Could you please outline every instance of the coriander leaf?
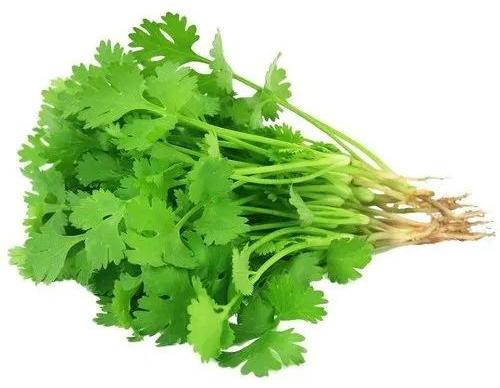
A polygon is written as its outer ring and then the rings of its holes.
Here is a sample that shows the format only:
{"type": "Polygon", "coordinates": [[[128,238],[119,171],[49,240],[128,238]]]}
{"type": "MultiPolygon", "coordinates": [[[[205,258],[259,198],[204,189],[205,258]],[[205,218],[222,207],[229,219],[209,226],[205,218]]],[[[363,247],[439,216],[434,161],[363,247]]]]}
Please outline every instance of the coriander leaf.
{"type": "Polygon", "coordinates": [[[278,370],[285,366],[302,364],[304,361],[303,354],[306,350],[296,343],[304,341],[304,337],[294,332],[292,328],[284,331],[268,331],[258,339],[247,346],[235,352],[223,352],[219,358],[219,364],[224,367],[236,367],[243,363],[241,371],[244,374],[254,373],[257,376],[267,376],[269,371],[278,370]]]}
{"type": "Polygon", "coordinates": [[[147,79],[146,88],[149,95],[159,102],[166,112],[172,114],[180,113],[190,117],[199,118],[206,116],[213,116],[218,110],[218,102],[215,98],[203,95],[199,91],[197,87],[197,78],[186,68],[180,68],[178,64],[170,62],[166,62],[155,69],[155,75],[147,79]]]}
{"type": "Polygon", "coordinates": [[[186,17],[181,17],[177,14],[168,13],[162,17],[163,22],[153,22],[145,19],[139,28],[134,28],[134,32],[129,35],[131,41],[129,46],[138,50],[133,51],[133,55],[148,69],[154,68],[155,66],[163,64],[166,60],[182,64],[200,59],[192,50],[193,44],[200,38],[196,33],[196,27],[192,25],[188,26],[186,17]],[[169,38],[164,37],[165,33],[169,38]]]}
{"type": "Polygon", "coordinates": [[[206,243],[209,244],[223,245],[228,243],[247,231],[248,227],[246,218],[240,216],[241,210],[237,204],[229,199],[218,199],[205,205],[202,215],[199,219],[194,222],[195,230],[203,236],[206,243]]]}
{"type": "Polygon", "coordinates": [[[202,281],[209,296],[213,298],[218,304],[225,304],[228,300],[228,289],[231,279],[231,247],[227,245],[218,246],[205,244],[201,236],[191,230],[186,233],[187,244],[198,261],[199,265],[195,270],[195,274],[202,281]]]}
{"type": "Polygon", "coordinates": [[[25,170],[30,172],[33,168],[37,169],[47,163],[48,163],[48,159],[46,154],[47,150],[47,147],[43,140],[46,135],[44,129],[36,128],[34,135],[29,135],[27,140],[25,144],[23,144],[21,149],[18,153],[21,163],[26,163],[25,170]]]}
{"type": "Polygon", "coordinates": [[[140,195],[147,197],[152,196],[161,199],[165,199],[165,194],[169,189],[176,182],[176,178],[185,174],[185,172],[181,163],[175,163],[169,158],[160,158],[153,156],[149,158],[143,158],[135,160],[133,164],[133,168],[134,176],[130,176],[121,180],[122,189],[120,189],[120,194],[125,195],[128,199],[140,195]]]}
{"type": "Polygon", "coordinates": [[[138,302],[138,310],[134,312],[135,319],[134,319],[133,324],[134,328],[142,335],[153,335],[161,331],[169,325],[171,319],[170,315],[171,313],[168,301],[156,296],[142,296],[138,302]]]}
{"type": "Polygon", "coordinates": [[[196,204],[209,200],[227,197],[231,190],[231,182],[230,178],[233,170],[228,161],[224,159],[209,157],[203,157],[196,162],[192,170],[188,173],[187,177],[189,181],[189,198],[196,204]]]}
{"type": "Polygon", "coordinates": [[[34,281],[49,283],[57,279],[63,268],[70,249],[83,239],[83,235],[73,236],[63,236],[50,229],[41,234],[35,233],[26,243],[26,260],[30,265],[34,281]]]}
{"type": "Polygon", "coordinates": [[[107,303],[103,306],[103,312],[98,314],[95,320],[98,323],[106,326],[115,325],[125,328],[130,328],[133,318],[131,314],[131,301],[139,289],[142,281],[140,277],[135,277],[123,272],[120,277],[114,282],[113,295],[111,301],[107,303]]]}
{"type": "Polygon", "coordinates": [[[223,50],[221,35],[219,31],[215,35],[210,53],[213,59],[209,65],[212,70],[212,73],[215,78],[215,80],[217,87],[227,94],[233,94],[233,89],[232,84],[233,74],[232,70],[226,61],[223,50]]]}
{"type": "Polygon", "coordinates": [[[179,151],[172,147],[164,143],[156,142],[150,150],[150,154],[153,159],[167,163],[167,162],[171,165],[175,163],[181,163],[185,164],[190,165],[194,164],[194,159],[188,155],[179,151]]]}
{"type": "Polygon", "coordinates": [[[118,265],[112,263],[103,269],[97,270],[93,272],[89,283],[89,287],[92,292],[102,298],[101,299],[112,295],[115,281],[120,277],[120,275],[124,269],[123,261],[118,265]]]}
{"type": "Polygon", "coordinates": [[[74,254],[67,257],[63,270],[60,276],[64,279],[74,279],[82,285],[87,286],[94,270],[92,263],[88,260],[87,255],[85,250],[80,250],[74,254]]]}
{"type": "Polygon", "coordinates": [[[197,92],[197,81],[195,76],[191,75],[189,69],[180,67],[178,64],[171,62],[166,62],[155,69],[155,75],[147,79],[147,91],[149,95],[158,100],[166,111],[170,113],[177,113],[190,101],[197,92]]]}
{"type": "Polygon", "coordinates": [[[252,128],[256,128],[261,126],[261,115],[254,112],[259,102],[257,97],[245,97],[243,98],[235,98],[222,107],[222,114],[227,117],[231,119],[238,126],[242,126],[252,128]]]}
{"type": "Polygon", "coordinates": [[[126,243],[133,249],[127,250],[126,254],[129,261],[134,264],[144,265],[161,266],[168,264],[183,268],[192,268],[196,267],[197,263],[191,252],[184,244],[175,225],[175,217],[173,211],[169,208],[167,208],[164,202],[156,198],[152,198],[151,202],[146,197],[138,197],[127,204],[125,216],[125,222],[127,226],[127,232],[123,236],[126,243]]]}
{"type": "Polygon", "coordinates": [[[143,268],[144,289],[146,293],[139,301],[139,309],[135,313],[134,328],[142,334],[151,334],[162,333],[157,342],[160,345],[168,345],[186,341],[188,320],[187,307],[194,295],[189,276],[186,270],[167,266],[158,268],[143,268]]]}
{"type": "Polygon", "coordinates": [[[314,323],[322,319],[326,312],[320,305],[326,303],[322,292],[315,290],[309,286],[304,287],[297,283],[293,277],[288,274],[273,276],[266,285],[264,292],[266,298],[276,310],[277,317],[281,320],[294,320],[298,319],[308,321],[314,323]]]}
{"type": "Polygon", "coordinates": [[[9,253],[9,263],[16,266],[18,270],[20,275],[24,278],[33,278],[33,273],[29,260],[28,262],[27,249],[25,246],[17,246],[10,249],[8,253],[9,253]]]}
{"type": "Polygon", "coordinates": [[[314,220],[314,215],[304,202],[301,197],[293,188],[291,185],[289,192],[290,196],[289,200],[290,204],[296,208],[302,226],[308,226],[312,224],[314,220]]]}
{"type": "Polygon", "coordinates": [[[269,241],[259,246],[254,252],[258,255],[264,256],[275,253],[282,250],[283,249],[290,243],[290,240],[286,239],[285,240],[281,240],[269,241]]]}
{"type": "Polygon", "coordinates": [[[248,243],[240,251],[236,248],[233,248],[232,262],[233,274],[233,279],[234,285],[236,290],[244,295],[248,295],[252,294],[253,290],[253,285],[250,279],[251,272],[249,266],[249,262],[248,243]]]}
{"type": "Polygon", "coordinates": [[[62,174],[66,177],[75,175],[76,167],[75,161],[80,160],[85,153],[101,148],[99,144],[98,137],[94,134],[90,135],[81,131],[80,126],[70,122],[64,122],[61,126],[55,129],[53,128],[48,131],[44,141],[49,144],[46,150],[46,155],[49,163],[53,163],[62,174]]]}
{"type": "Polygon", "coordinates": [[[214,300],[209,297],[199,278],[193,278],[193,287],[196,293],[196,297],[187,308],[190,319],[188,327],[189,334],[187,338],[189,343],[193,346],[194,350],[200,354],[202,361],[206,362],[212,358],[216,358],[220,353],[221,349],[225,348],[231,345],[234,340],[234,335],[229,325],[227,313],[222,307],[217,305],[214,300]]]}
{"type": "Polygon", "coordinates": [[[185,190],[179,189],[175,189],[174,191],[175,203],[176,205],[175,212],[178,217],[182,217],[183,216],[193,207],[188,195],[185,190]]]}
{"type": "Polygon", "coordinates": [[[298,255],[288,262],[286,266],[286,271],[295,282],[304,286],[308,286],[313,281],[318,281],[322,279],[325,271],[321,265],[320,262],[323,256],[320,252],[307,252],[298,255]]]}
{"type": "Polygon", "coordinates": [[[362,276],[356,269],[362,269],[370,262],[373,252],[373,246],[362,237],[354,237],[350,239],[336,239],[331,242],[327,254],[327,269],[330,280],[342,284],[346,283],[350,280],[354,280],[362,276]]]}
{"type": "MultiPolygon", "coordinates": [[[[50,220],[53,216],[61,215],[66,206],[66,192],[64,178],[61,173],[54,168],[43,171],[37,169],[33,169],[30,174],[32,181],[32,191],[25,194],[25,201],[28,207],[27,212],[27,218],[24,223],[27,227],[28,234],[41,232],[44,227],[50,220]]],[[[59,223],[59,227],[56,231],[60,234],[64,234],[64,226],[59,223]]]]}
{"type": "Polygon", "coordinates": [[[219,144],[218,139],[216,134],[212,133],[207,133],[204,137],[204,143],[206,144],[207,152],[210,157],[216,158],[220,158],[221,156],[219,144]]]}
{"type": "Polygon", "coordinates": [[[237,318],[237,324],[230,325],[235,334],[235,342],[238,343],[244,342],[260,336],[277,325],[279,321],[275,319],[273,307],[264,299],[258,294],[251,296],[247,303],[242,305],[237,318]]]}
{"type": "Polygon", "coordinates": [[[102,68],[90,68],[88,77],[79,86],[75,95],[75,109],[80,119],[86,122],[85,128],[93,128],[108,125],[131,111],[150,108],[151,104],[144,99],[143,94],[145,87],[145,82],[137,65],[129,60],[118,63],[111,63],[102,68]]]}
{"type": "Polygon", "coordinates": [[[168,115],[155,119],[136,119],[124,125],[119,136],[115,142],[118,148],[126,151],[135,150],[143,151],[149,148],[166,133],[175,127],[177,120],[174,116],[168,115]]]}
{"type": "Polygon", "coordinates": [[[118,181],[123,174],[123,169],[118,159],[105,152],[89,153],[84,154],[81,160],[76,163],[76,177],[82,184],[87,186],[94,182],[118,181]]]}
{"type": "Polygon", "coordinates": [[[119,263],[124,256],[125,246],[119,232],[119,224],[123,217],[124,207],[123,202],[109,191],[100,190],[94,191],[92,195],[81,200],[73,206],[73,211],[70,218],[71,223],[80,229],[87,230],[85,234],[85,246],[87,253],[87,257],[91,264],[93,269],[99,269],[105,267],[111,262],[119,263]]]}
{"type": "Polygon", "coordinates": [[[286,81],[286,71],[283,69],[278,67],[277,64],[278,56],[270,66],[266,74],[264,88],[260,93],[260,98],[262,102],[262,114],[266,119],[275,120],[278,118],[278,113],[281,109],[275,99],[286,100],[291,96],[290,87],[290,83],[286,81]]]}
{"type": "Polygon", "coordinates": [[[302,144],[304,140],[303,136],[299,131],[295,131],[292,127],[285,123],[282,124],[262,127],[257,128],[254,132],[260,135],[295,144],[302,144]]]}
{"type": "Polygon", "coordinates": [[[113,44],[108,40],[106,41],[101,41],[97,49],[96,53],[95,58],[102,66],[106,66],[115,63],[119,64],[125,61],[130,61],[131,63],[132,58],[126,55],[123,47],[119,44],[113,44]]]}

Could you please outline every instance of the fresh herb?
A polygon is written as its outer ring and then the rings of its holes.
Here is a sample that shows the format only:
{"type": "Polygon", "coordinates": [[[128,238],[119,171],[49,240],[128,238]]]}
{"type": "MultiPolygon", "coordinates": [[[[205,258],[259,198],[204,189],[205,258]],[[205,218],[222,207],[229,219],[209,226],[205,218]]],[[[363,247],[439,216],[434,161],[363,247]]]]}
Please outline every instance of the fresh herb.
{"type": "Polygon", "coordinates": [[[242,372],[262,376],[286,366],[303,363],[303,337],[290,329],[284,331],[278,327],[281,321],[300,320],[316,323],[326,315],[324,294],[314,288],[314,283],[326,276],[333,282],[344,283],[358,278],[374,252],[409,244],[421,244],[453,239],[472,240],[485,234],[471,232],[471,218],[481,214],[473,211],[457,214],[454,210],[460,206],[455,198],[434,198],[432,192],[414,187],[408,180],[392,171],[380,158],[354,139],[309,115],[290,103],[291,89],[284,70],[273,60],[261,87],[234,72],[225,58],[220,32],[215,37],[209,58],[198,54],[192,46],[198,41],[197,30],[183,17],[169,13],[158,22],[146,20],[130,34],[130,51],[106,41],[99,44],[93,65],[76,65],[70,78],[56,80],[45,93],[37,127],[20,152],[24,174],[32,181],[32,190],[25,195],[29,213],[25,222],[28,238],[24,246],[12,250],[11,258],[24,277],[47,283],[72,278],[98,296],[101,310],[96,318],[97,323],[132,329],[134,341],[151,334],[160,346],[189,342],[204,362],[215,358],[222,366],[242,367],[242,372]],[[329,144],[303,138],[301,133],[278,121],[281,110],[291,111],[330,137],[329,144]],[[235,80],[255,90],[250,96],[238,96],[232,87],[235,80]],[[207,65],[204,73],[189,66],[193,62],[207,65]],[[412,214],[427,214],[428,221],[415,221],[412,214]]]}

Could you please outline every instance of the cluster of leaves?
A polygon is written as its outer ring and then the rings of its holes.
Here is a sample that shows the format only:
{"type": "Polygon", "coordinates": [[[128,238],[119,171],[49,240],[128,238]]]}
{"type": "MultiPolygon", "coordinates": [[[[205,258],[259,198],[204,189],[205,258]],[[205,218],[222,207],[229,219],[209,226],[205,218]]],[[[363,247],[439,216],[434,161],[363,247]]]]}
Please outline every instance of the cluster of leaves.
{"type": "Polygon", "coordinates": [[[74,67],[70,78],[56,80],[45,93],[37,127],[20,152],[24,174],[32,181],[32,190],[25,195],[28,211],[25,223],[28,236],[25,246],[13,249],[10,256],[24,276],[43,283],[73,279],[98,296],[101,309],[95,321],[132,330],[134,339],[155,335],[159,346],[189,342],[204,361],[215,359],[223,366],[242,366],[242,372],[262,376],[287,365],[302,364],[304,349],[298,344],[305,338],[291,330],[279,330],[279,321],[300,320],[316,323],[325,316],[323,293],[312,286],[326,274],[333,281],[344,283],[360,276],[358,271],[370,261],[372,249],[357,225],[367,223],[363,215],[342,207],[344,203],[356,202],[356,192],[341,171],[321,179],[316,170],[326,171],[331,166],[348,164],[350,160],[333,146],[307,142],[287,125],[266,125],[279,117],[280,103],[290,97],[290,87],[284,70],[274,61],[266,74],[264,86],[250,96],[238,97],[233,90],[233,72],[225,60],[220,34],[215,37],[210,60],[192,51],[198,38],[195,27],[178,15],[168,14],[159,22],[146,21],[131,34],[131,52],[105,41],[98,46],[95,65],[74,67]],[[184,64],[195,61],[209,64],[209,73],[198,73],[184,64]],[[300,177],[311,176],[308,186],[300,184],[300,177]]]}

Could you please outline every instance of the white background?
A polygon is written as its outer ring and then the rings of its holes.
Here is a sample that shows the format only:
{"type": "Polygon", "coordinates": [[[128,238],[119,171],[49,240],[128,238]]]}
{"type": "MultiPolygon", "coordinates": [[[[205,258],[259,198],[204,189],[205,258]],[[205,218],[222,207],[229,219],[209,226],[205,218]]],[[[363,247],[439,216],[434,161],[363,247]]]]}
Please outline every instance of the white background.
{"type": "Polygon", "coordinates": [[[16,152],[35,123],[41,90],[55,77],[68,75],[72,64],[90,61],[98,41],[106,38],[125,43],[129,32],[143,17],[156,18],[168,10],[185,13],[201,32],[200,50],[206,52],[217,27],[221,28],[228,59],[236,71],[258,81],[278,50],[293,86],[294,103],[352,135],[380,153],[398,171],[411,176],[434,175],[451,177],[442,184],[450,193],[472,192],[471,200],[487,210],[490,219],[499,221],[500,34],[498,1],[262,1],[32,1],[20,0],[0,2],[1,192],[0,251],[0,387],[148,387],[179,386],[298,387],[307,384],[348,387],[500,387],[500,249],[495,237],[475,243],[450,243],[399,249],[377,256],[360,281],[344,286],[321,284],[329,300],[327,319],[316,325],[295,325],[306,336],[307,364],[290,368],[263,379],[240,375],[237,370],[218,368],[215,363],[202,364],[188,345],[165,348],[154,348],[152,341],[129,344],[124,331],[96,326],[91,319],[97,310],[94,297],[71,282],[46,286],[22,280],[7,262],[7,248],[23,242],[23,191],[29,187],[19,172],[16,152]]]}

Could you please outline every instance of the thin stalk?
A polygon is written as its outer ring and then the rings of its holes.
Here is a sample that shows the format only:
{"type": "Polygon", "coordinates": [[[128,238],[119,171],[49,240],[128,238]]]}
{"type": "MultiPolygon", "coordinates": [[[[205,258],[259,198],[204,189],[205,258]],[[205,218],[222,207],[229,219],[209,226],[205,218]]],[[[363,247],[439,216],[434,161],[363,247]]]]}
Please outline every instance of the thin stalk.
{"type": "Polygon", "coordinates": [[[265,185],[269,185],[290,184],[306,182],[314,179],[324,174],[335,166],[331,166],[321,170],[310,174],[299,177],[291,178],[260,178],[251,176],[237,175],[232,175],[233,179],[238,181],[247,182],[265,185]]]}
{"type": "Polygon", "coordinates": [[[310,249],[316,247],[322,247],[327,248],[331,240],[327,242],[320,240],[312,240],[314,241],[309,241],[295,244],[285,248],[272,256],[267,261],[263,263],[250,279],[250,282],[254,285],[266,271],[276,263],[282,258],[292,253],[303,250],[310,249]]]}
{"type": "Polygon", "coordinates": [[[176,227],[179,231],[185,223],[197,212],[202,209],[202,205],[200,204],[193,206],[178,222],[177,221],[176,227]]]}
{"type": "Polygon", "coordinates": [[[267,173],[271,173],[289,171],[300,171],[304,168],[317,167],[326,165],[330,167],[337,166],[344,166],[349,163],[349,159],[343,155],[335,155],[338,156],[342,156],[342,158],[330,157],[314,161],[306,160],[308,161],[286,163],[271,165],[255,167],[241,168],[235,170],[235,174],[240,175],[249,175],[267,173]]]}
{"type": "Polygon", "coordinates": [[[258,207],[248,206],[242,206],[241,208],[244,213],[246,212],[262,214],[266,214],[285,218],[296,219],[298,218],[296,214],[281,211],[272,209],[258,207]]]}
{"type": "Polygon", "coordinates": [[[235,144],[240,146],[242,149],[246,149],[259,154],[269,157],[273,154],[267,150],[234,137],[226,135],[224,135],[224,138],[235,144]]]}
{"type": "MultiPolygon", "coordinates": [[[[280,105],[310,123],[323,132],[328,135],[334,140],[342,140],[355,147],[367,156],[383,170],[391,171],[389,167],[374,153],[362,144],[342,132],[337,130],[296,107],[290,103],[275,96],[273,96],[275,101],[280,105]]],[[[233,74],[233,77],[240,82],[258,91],[263,90],[260,86],[237,74],[233,74]]]]}
{"type": "Polygon", "coordinates": [[[197,129],[207,132],[213,131],[223,138],[228,137],[243,139],[255,142],[283,148],[293,148],[305,150],[324,156],[328,154],[315,150],[313,150],[304,145],[284,141],[253,134],[220,127],[207,123],[197,119],[190,118],[179,114],[178,121],[195,129],[197,129]]]}
{"type": "Polygon", "coordinates": [[[252,225],[249,227],[250,231],[258,231],[263,230],[274,229],[283,228],[291,226],[297,226],[297,221],[285,221],[283,222],[269,223],[252,225]]]}

